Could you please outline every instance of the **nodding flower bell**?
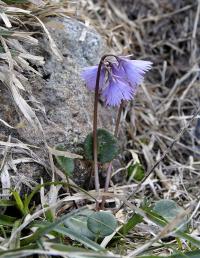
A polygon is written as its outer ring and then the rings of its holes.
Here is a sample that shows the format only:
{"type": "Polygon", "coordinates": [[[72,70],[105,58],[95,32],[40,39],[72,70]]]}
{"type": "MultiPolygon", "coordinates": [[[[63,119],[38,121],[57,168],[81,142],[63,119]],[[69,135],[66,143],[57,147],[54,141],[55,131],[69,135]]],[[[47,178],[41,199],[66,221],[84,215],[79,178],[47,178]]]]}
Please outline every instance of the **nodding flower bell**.
{"type": "MultiPolygon", "coordinates": [[[[113,106],[119,106],[123,100],[128,101],[134,98],[136,92],[139,84],[143,81],[145,73],[151,69],[152,63],[149,61],[135,60],[131,60],[124,57],[120,57],[114,56],[114,61],[109,60],[109,58],[105,57],[101,66],[100,76],[99,83],[99,91],[104,100],[106,105],[113,106]]],[[[85,80],[87,88],[92,91],[95,91],[97,74],[98,70],[98,66],[93,66],[86,68],[82,71],[81,76],[85,80]]]]}

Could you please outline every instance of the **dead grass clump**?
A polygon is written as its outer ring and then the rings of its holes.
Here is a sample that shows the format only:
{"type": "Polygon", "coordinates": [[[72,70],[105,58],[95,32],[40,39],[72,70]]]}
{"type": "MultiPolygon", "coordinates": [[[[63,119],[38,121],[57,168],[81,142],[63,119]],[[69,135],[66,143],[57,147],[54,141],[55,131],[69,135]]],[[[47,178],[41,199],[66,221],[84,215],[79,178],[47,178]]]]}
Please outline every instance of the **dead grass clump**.
{"type": "MultiPolygon", "coordinates": [[[[153,61],[153,69],[148,75],[147,81],[141,86],[134,103],[128,106],[124,111],[125,120],[123,130],[127,130],[127,147],[133,149],[146,169],[148,177],[133,191],[131,188],[130,200],[135,200],[135,195],[139,188],[141,193],[137,193],[139,200],[143,200],[144,196],[156,199],[163,198],[176,199],[182,206],[189,207],[194,199],[199,199],[199,175],[200,165],[199,161],[200,153],[199,143],[200,113],[200,84],[199,79],[200,69],[199,65],[200,55],[200,1],[185,0],[155,1],[135,0],[115,1],[111,0],[103,1],[82,0],[81,4],[86,16],[85,21],[94,25],[106,39],[110,47],[116,53],[124,55],[133,54],[134,58],[144,59],[153,61]]],[[[198,211],[191,219],[195,230],[198,226],[198,211]]],[[[136,249],[135,254],[143,248],[148,248],[141,244],[141,248],[136,249]]],[[[158,250],[159,254],[167,254],[165,250],[158,250]]],[[[144,230],[150,231],[145,223],[144,230]]],[[[130,202],[125,202],[126,207],[130,206],[130,202]]],[[[140,233],[143,225],[139,225],[140,233]]],[[[156,234],[155,238],[160,237],[156,234]]],[[[140,235],[146,236],[146,233],[140,235]]]]}
{"type": "MultiPolygon", "coordinates": [[[[128,147],[134,148],[138,153],[148,171],[153,166],[154,162],[158,160],[166,149],[174,140],[180,129],[185,126],[199,106],[200,95],[199,86],[199,72],[200,34],[199,25],[200,5],[200,1],[136,1],[86,1],[82,0],[81,3],[86,15],[85,20],[91,23],[103,34],[111,48],[116,52],[123,55],[133,54],[135,59],[139,58],[153,61],[154,65],[153,71],[149,73],[148,79],[148,83],[142,85],[135,101],[134,106],[129,106],[125,112],[128,119],[125,123],[127,133],[128,147]]],[[[159,164],[156,168],[155,172],[160,181],[151,185],[152,191],[168,197],[185,198],[188,200],[195,195],[184,190],[189,188],[194,179],[199,180],[198,169],[199,171],[199,164],[196,158],[200,156],[200,151],[198,147],[197,138],[195,134],[196,120],[194,119],[189,128],[180,138],[173,148],[159,164]]],[[[199,119],[199,112],[196,117],[199,119]]]]}

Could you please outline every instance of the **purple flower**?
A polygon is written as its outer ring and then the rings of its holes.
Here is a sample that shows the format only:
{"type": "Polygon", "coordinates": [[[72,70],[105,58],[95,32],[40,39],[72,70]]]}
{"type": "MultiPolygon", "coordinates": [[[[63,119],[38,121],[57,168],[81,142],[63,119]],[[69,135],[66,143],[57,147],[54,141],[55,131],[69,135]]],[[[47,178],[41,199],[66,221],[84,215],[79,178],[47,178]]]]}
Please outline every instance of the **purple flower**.
{"type": "MultiPolygon", "coordinates": [[[[90,67],[89,67],[83,70],[83,71],[81,75],[83,79],[84,79],[89,90],[93,90],[94,92],[96,84],[96,80],[97,74],[98,66],[92,66],[90,67]]],[[[104,66],[101,70],[100,80],[99,84],[100,88],[102,88],[104,83],[105,73],[105,71],[104,66]]]]}
{"type": "Polygon", "coordinates": [[[132,87],[121,80],[119,79],[115,79],[111,78],[109,83],[107,87],[102,91],[102,95],[107,105],[115,106],[119,106],[122,100],[130,100],[132,99],[133,91],[132,87]]]}
{"type": "MultiPolygon", "coordinates": [[[[122,100],[127,100],[125,101],[131,100],[134,96],[137,90],[139,84],[143,81],[145,73],[151,68],[152,63],[148,61],[136,60],[130,60],[123,57],[117,57],[115,62],[105,59],[101,69],[100,79],[99,86],[100,92],[105,101],[106,104],[112,106],[119,106],[122,100]]],[[[89,90],[95,90],[96,81],[98,66],[93,66],[84,69],[81,75],[83,79],[84,79],[89,90]]]]}

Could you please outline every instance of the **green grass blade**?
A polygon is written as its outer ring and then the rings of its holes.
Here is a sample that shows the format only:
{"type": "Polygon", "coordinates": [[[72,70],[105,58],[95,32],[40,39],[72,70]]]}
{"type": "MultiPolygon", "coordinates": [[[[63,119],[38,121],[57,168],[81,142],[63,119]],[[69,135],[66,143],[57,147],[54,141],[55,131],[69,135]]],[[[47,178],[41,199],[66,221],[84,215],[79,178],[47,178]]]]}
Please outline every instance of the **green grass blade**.
{"type": "Polygon", "coordinates": [[[0,225],[7,226],[13,226],[13,225],[17,218],[5,215],[0,214],[0,225]]]}
{"type": "Polygon", "coordinates": [[[110,253],[106,253],[90,251],[86,249],[60,244],[45,242],[43,243],[44,249],[40,249],[35,245],[31,245],[25,248],[19,248],[17,249],[0,252],[0,257],[2,258],[27,257],[35,255],[45,255],[49,257],[60,257],[79,258],[108,258],[110,257],[115,258],[119,258],[123,256],[118,255],[114,255],[110,253]]]}
{"type": "Polygon", "coordinates": [[[0,207],[8,207],[13,206],[17,203],[15,201],[9,200],[0,200],[0,207]]]}
{"type": "Polygon", "coordinates": [[[141,215],[134,213],[132,217],[128,220],[126,224],[125,223],[121,229],[120,229],[119,233],[120,233],[125,236],[131,231],[129,230],[132,230],[135,226],[143,221],[143,217],[141,215]]]}
{"type": "Polygon", "coordinates": [[[81,209],[74,210],[69,213],[64,215],[58,219],[54,222],[43,227],[38,229],[38,230],[29,237],[21,241],[21,245],[24,246],[28,244],[33,243],[38,240],[45,235],[55,230],[58,225],[62,223],[67,219],[79,212],[80,210],[84,210],[86,208],[79,208],[81,209]]]}
{"type": "Polygon", "coordinates": [[[19,209],[22,214],[22,215],[26,215],[25,212],[24,205],[22,200],[18,192],[14,191],[12,192],[14,199],[15,199],[17,208],[19,209]]]}

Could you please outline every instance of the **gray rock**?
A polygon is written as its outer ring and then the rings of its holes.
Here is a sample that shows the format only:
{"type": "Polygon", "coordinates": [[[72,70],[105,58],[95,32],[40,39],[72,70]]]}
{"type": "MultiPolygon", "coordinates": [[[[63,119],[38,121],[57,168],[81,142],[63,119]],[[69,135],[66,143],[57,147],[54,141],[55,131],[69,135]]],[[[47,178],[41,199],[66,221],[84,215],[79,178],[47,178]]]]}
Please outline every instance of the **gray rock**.
{"type": "MultiPolygon", "coordinates": [[[[95,31],[87,27],[79,21],[65,18],[55,18],[50,20],[45,24],[50,32],[63,56],[63,61],[58,61],[55,55],[51,53],[47,41],[42,41],[49,54],[45,64],[43,68],[46,75],[46,80],[38,78],[32,79],[32,93],[37,100],[45,106],[46,118],[39,116],[41,122],[49,144],[53,146],[59,143],[64,143],[70,146],[82,142],[87,134],[92,130],[93,100],[93,93],[90,93],[86,88],[83,81],[80,77],[80,73],[83,68],[88,66],[97,64],[105,50],[105,45],[100,35],[95,31]]],[[[34,143],[39,143],[42,138],[38,136],[38,132],[34,133],[33,129],[28,126],[19,132],[25,139],[34,143]],[[33,137],[30,140],[30,130],[33,137]]],[[[106,123],[109,128],[112,119],[109,112],[100,107],[100,112],[99,127],[106,123]]]]}
{"type": "MultiPolygon", "coordinates": [[[[84,141],[85,137],[92,129],[93,103],[93,94],[87,90],[83,81],[80,77],[81,70],[85,67],[98,64],[101,56],[105,53],[106,47],[100,35],[94,30],[87,27],[82,23],[76,20],[64,18],[51,18],[46,25],[55,42],[63,56],[63,61],[58,61],[56,57],[51,51],[49,47],[49,43],[45,37],[40,40],[39,49],[31,48],[30,52],[46,56],[46,62],[44,66],[36,68],[44,75],[42,78],[37,75],[29,75],[29,79],[30,85],[27,86],[34,100],[35,98],[38,102],[39,111],[36,112],[43,129],[47,141],[49,146],[53,147],[58,144],[64,144],[69,151],[74,152],[80,152],[80,144],[84,141]]],[[[39,150],[33,149],[43,162],[47,162],[48,158],[48,154],[43,150],[43,135],[39,129],[35,130],[25,119],[21,117],[23,126],[19,126],[17,130],[17,137],[25,143],[29,143],[41,147],[39,150]]],[[[99,122],[98,127],[104,127],[109,129],[113,129],[114,116],[110,110],[104,108],[99,105],[99,122]]],[[[85,175],[89,172],[86,168],[84,162],[76,162],[77,164],[74,178],[81,178],[77,182],[84,186],[85,175]]],[[[41,175],[41,166],[31,172],[31,166],[28,167],[30,178],[38,180],[41,175]]],[[[20,178],[20,173],[24,173],[24,169],[27,170],[27,165],[21,164],[18,168],[18,174],[20,178]]],[[[37,105],[32,102],[32,106],[36,109],[37,105]]]]}

